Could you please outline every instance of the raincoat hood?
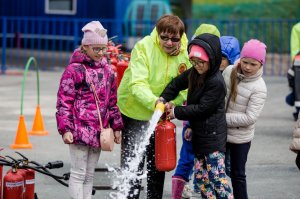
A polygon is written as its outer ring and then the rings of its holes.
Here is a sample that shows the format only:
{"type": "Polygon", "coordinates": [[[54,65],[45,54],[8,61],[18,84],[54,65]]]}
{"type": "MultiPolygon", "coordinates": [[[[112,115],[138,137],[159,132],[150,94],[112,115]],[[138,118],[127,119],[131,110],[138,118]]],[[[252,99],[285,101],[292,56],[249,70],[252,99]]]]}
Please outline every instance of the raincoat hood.
{"type": "Polygon", "coordinates": [[[200,36],[199,35],[204,33],[208,33],[218,36],[220,39],[220,33],[217,27],[211,24],[201,24],[196,30],[192,38],[192,41],[196,36],[200,36]]]}
{"type": "Polygon", "coordinates": [[[235,37],[231,36],[221,36],[220,40],[221,44],[222,57],[223,56],[224,56],[229,60],[229,64],[232,65],[233,65],[236,60],[240,58],[240,46],[239,42],[235,37]]]}
{"type": "Polygon", "coordinates": [[[219,69],[221,62],[222,58],[220,40],[218,36],[208,33],[204,33],[194,38],[188,45],[188,53],[190,53],[191,46],[193,45],[197,45],[203,47],[206,52],[209,58],[209,61],[210,67],[207,73],[208,76],[210,76],[214,74],[219,71],[219,69]]]}

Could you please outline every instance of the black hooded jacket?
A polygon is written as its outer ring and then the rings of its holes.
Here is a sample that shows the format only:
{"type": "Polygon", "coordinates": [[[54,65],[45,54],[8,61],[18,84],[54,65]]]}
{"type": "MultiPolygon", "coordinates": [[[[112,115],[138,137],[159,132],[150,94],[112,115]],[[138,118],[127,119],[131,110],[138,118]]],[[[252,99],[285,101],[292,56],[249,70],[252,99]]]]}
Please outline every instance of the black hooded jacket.
{"type": "MultiPolygon", "coordinates": [[[[196,155],[211,153],[216,151],[225,152],[226,148],[227,134],[227,129],[225,113],[225,104],[226,88],[224,80],[219,69],[221,62],[221,52],[220,41],[218,37],[211,34],[205,33],[198,36],[191,41],[188,46],[188,52],[190,49],[191,45],[199,45],[205,50],[209,57],[210,67],[206,74],[203,86],[198,89],[193,91],[192,93],[188,92],[187,101],[187,106],[176,106],[174,110],[175,117],[180,120],[188,120],[190,124],[193,133],[192,136],[193,149],[196,155]]],[[[189,75],[193,68],[191,68],[174,79],[170,82],[161,95],[166,101],[171,101],[178,95],[180,91],[188,88],[189,80],[188,81],[189,75]]]]}

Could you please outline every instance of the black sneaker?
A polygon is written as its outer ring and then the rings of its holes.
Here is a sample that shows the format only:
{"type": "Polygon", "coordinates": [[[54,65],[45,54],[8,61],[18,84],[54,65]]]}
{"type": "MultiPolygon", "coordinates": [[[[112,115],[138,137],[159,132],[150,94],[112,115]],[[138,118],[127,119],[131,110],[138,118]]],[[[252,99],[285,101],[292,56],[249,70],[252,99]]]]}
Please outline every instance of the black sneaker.
{"type": "Polygon", "coordinates": [[[300,171],[300,150],[298,153],[295,161],[298,168],[300,171]]]}
{"type": "Polygon", "coordinates": [[[298,117],[298,112],[295,112],[293,113],[294,121],[297,121],[298,117]]]}

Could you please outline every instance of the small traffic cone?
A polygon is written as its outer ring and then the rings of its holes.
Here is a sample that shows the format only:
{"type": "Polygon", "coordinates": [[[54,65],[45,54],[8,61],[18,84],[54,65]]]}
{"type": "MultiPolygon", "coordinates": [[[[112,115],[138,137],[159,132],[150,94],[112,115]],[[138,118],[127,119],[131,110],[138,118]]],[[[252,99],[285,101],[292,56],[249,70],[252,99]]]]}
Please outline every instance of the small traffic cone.
{"type": "Polygon", "coordinates": [[[32,131],[28,133],[31,135],[37,135],[41,136],[48,135],[48,133],[44,128],[44,124],[41,112],[40,107],[41,106],[37,105],[36,110],[36,112],[32,128],[32,131]]]}
{"type": "Polygon", "coordinates": [[[32,148],[32,145],[29,141],[26,128],[25,122],[24,115],[20,115],[19,123],[17,133],[15,139],[15,143],[10,146],[11,148],[16,149],[23,148],[21,149],[32,148]]]}

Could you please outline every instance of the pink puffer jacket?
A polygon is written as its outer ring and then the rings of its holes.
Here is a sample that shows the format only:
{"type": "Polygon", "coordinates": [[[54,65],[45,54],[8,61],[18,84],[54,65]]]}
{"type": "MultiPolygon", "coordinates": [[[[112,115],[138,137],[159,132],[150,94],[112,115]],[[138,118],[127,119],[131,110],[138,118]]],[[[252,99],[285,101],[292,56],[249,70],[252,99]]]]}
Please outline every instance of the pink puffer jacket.
{"type": "Polygon", "coordinates": [[[114,72],[108,64],[105,58],[98,62],[92,60],[78,49],[76,49],[73,54],[67,67],[62,75],[57,95],[56,115],[58,131],[62,135],[69,131],[73,134],[74,144],[82,144],[91,146],[96,148],[101,147],[99,140],[100,127],[97,110],[95,99],[89,85],[86,80],[86,73],[83,65],[87,68],[90,78],[93,82],[100,101],[100,106],[99,106],[104,129],[110,125],[115,131],[123,129],[123,123],[119,109],[116,104],[117,102],[117,87],[114,72]]]}

